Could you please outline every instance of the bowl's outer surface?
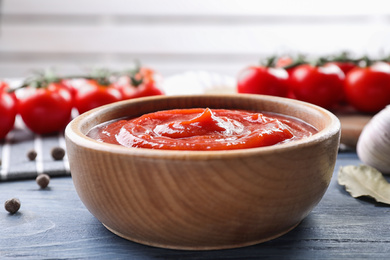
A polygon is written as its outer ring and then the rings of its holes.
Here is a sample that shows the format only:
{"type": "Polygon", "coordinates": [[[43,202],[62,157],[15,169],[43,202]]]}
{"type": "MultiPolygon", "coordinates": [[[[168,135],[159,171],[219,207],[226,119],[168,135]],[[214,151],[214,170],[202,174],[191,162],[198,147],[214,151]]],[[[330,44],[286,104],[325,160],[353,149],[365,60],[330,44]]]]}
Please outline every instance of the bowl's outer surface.
{"type": "Polygon", "coordinates": [[[200,250],[230,248],[254,244],[274,238],[287,232],[299,224],[302,219],[307,216],[323,196],[331,179],[336,159],[340,135],[340,124],[337,118],[326,110],[297,101],[264,96],[240,95],[228,96],[197,96],[150,98],[121,102],[88,112],[78,117],[69,124],[66,130],[67,152],[69,158],[72,176],[76,189],[82,201],[92,214],[113,232],[125,238],[145,244],[169,248],[200,250]],[[84,136],[92,126],[106,121],[126,116],[138,116],[142,114],[159,110],[188,107],[203,107],[270,111],[295,116],[303,119],[318,128],[320,132],[305,140],[269,147],[242,150],[210,152],[184,151],[169,151],[129,148],[108,144],[103,144],[84,136]]]}

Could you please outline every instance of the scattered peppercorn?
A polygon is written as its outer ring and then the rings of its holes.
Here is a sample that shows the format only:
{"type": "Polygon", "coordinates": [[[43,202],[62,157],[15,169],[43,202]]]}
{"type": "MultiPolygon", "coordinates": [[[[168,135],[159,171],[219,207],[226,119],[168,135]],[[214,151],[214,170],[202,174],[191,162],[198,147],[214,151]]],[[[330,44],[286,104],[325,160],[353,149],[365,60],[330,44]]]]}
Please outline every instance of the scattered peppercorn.
{"type": "Polygon", "coordinates": [[[20,208],[21,204],[19,199],[15,198],[14,198],[7,200],[4,205],[6,210],[11,214],[15,214],[20,208]]]}
{"type": "Polygon", "coordinates": [[[36,151],[32,149],[33,150],[30,150],[27,154],[27,156],[30,161],[34,161],[35,160],[37,156],[37,152],[36,151]]]}
{"type": "Polygon", "coordinates": [[[52,156],[54,160],[62,160],[64,158],[65,154],[65,150],[63,148],[59,147],[56,147],[52,148],[51,152],[51,156],[52,156]]]}
{"type": "Polygon", "coordinates": [[[44,189],[45,188],[49,185],[50,180],[50,176],[46,174],[40,174],[36,177],[36,181],[37,183],[40,187],[40,188],[44,189]]]}

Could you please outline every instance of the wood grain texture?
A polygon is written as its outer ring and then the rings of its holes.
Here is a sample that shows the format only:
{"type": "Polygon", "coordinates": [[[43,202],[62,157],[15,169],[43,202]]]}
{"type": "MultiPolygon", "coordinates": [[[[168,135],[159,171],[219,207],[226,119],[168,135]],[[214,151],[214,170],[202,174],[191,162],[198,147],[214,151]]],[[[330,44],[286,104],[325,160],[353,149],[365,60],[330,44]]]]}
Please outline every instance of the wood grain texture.
{"type": "Polygon", "coordinates": [[[160,259],[181,259],[185,260],[202,259],[280,259],[387,259],[390,254],[390,234],[386,227],[390,225],[390,208],[369,200],[352,198],[343,188],[337,184],[337,171],[340,166],[361,164],[355,153],[346,153],[338,155],[334,174],[328,190],[319,204],[295,229],[283,236],[261,244],[237,249],[206,251],[192,251],[170,250],[146,246],[123,239],[110,232],[95,218],[86,209],[78,197],[70,177],[52,178],[49,190],[39,190],[34,180],[0,183],[0,198],[2,202],[12,197],[19,197],[22,205],[18,215],[10,215],[1,207],[0,212],[0,259],[135,259],[139,260],[160,259]]]}
{"type": "Polygon", "coordinates": [[[239,247],[266,241],[288,232],[304,219],[320,200],[325,192],[331,179],[339,142],[340,126],[338,119],[327,111],[312,105],[293,100],[255,95],[202,95],[198,96],[166,97],[155,97],[117,103],[87,113],[75,119],[66,129],[67,149],[73,180],[80,198],[93,215],[112,231],[125,238],[145,244],[169,248],[204,250],[239,247]],[[86,137],[86,133],[92,126],[110,120],[126,116],[133,116],[165,109],[184,108],[201,107],[239,109],[274,112],[297,117],[317,127],[320,132],[304,140],[276,146],[229,151],[169,151],[146,149],[126,148],[116,145],[103,144],[86,137]]]}
{"type": "Polygon", "coordinates": [[[335,15],[356,16],[375,14],[389,14],[388,10],[379,7],[387,2],[384,0],[374,0],[375,5],[359,5],[359,1],[348,9],[342,10],[335,9],[331,7],[340,3],[336,0],[330,0],[326,3],[322,3],[314,4],[309,1],[297,1],[298,3],[292,3],[282,0],[276,0],[269,4],[264,5],[255,0],[215,0],[212,2],[205,0],[199,0],[195,2],[184,3],[179,0],[166,0],[163,5],[159,0],[145,0],[141,2],[136,0],[111,0],[110,2],[102,1],[98,2],[93,0],[76,0],[58,1],[54,2],[50,0],[35,0],[33,4],[30,0],[3,0],[3,8],[6,13],[17,14],[21,15],[26,14],[54,15],[69,14],[79,14],[83,15],[104,14],[113,15],[117,14],[132,15],[192,15],[215,15],[219,16],[224,15],[291,15],[292,13],[296,15],[307,15],[308,13],[316,17],[321,16],[335,15]],[[253,8],[255,5],[263,8],[253,8]],[[304,9],[302,4],[306,4],[304,9]]]}
{"type": "Polygon", "coordinates": [[[206,70],[234,76],[242,69],[272,55],[294,54],[301,53],[309,55],[327,55],[346,50],[357,55],[377,55],[389,52],[389,10],[385,8],[383,0],[377,0],[375,4],[369,5],[356,3],[353,5],[335,0],[314,4],[308,0],[299,0],[292,2],[281,0],[269,2],[265,5],[257,0],[215,0],[211,2],[206,0],[194,1],[167,0],[163,2],[156,0],[116,0],[112,1],[74,0],[2,0],[1,12],[0,63],[0,77],[27,77],[33,69],[55,68],[59,73],[64,75],[85,73],[87,69],[98,67],[126,69],[138,60],[162,73],[165,77],[191,70],[206,70]]]}

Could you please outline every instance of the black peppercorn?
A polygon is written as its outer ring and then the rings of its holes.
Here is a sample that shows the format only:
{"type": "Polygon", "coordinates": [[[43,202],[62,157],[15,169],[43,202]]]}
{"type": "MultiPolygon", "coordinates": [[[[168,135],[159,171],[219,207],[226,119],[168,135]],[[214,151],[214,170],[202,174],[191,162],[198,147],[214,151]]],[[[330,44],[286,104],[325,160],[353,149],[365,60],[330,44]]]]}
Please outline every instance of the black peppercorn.
{"type": "Polygon", "coordinates": [[[47,187],[50,181],[50,179],[49,175],[45,174],[40,174],[36,177],[36,181],[39,186],[43,189],[47,187]]]}
{"type": "Polygon", "coordinates": [[[65,150],[63,148],[59,147],[56,147],[52,148],[51,152],[51,156],[52,156],[54,160],[62,160],[64,158],[65,154],[65,150]]]}
{"type": "Polygon", "coordinates": [[[21,204],[19,199],[15,198],[14,198],[7,200],[4,205],[6,210],[11,214],[15,214],[20,208],[21,204]]]}
{"type": "Polygon", "coordinates": [[[37,152],[34,150],[30,150],[27,154],[28,159],[31,161],[35,160],[37,156],[37,152]]]}

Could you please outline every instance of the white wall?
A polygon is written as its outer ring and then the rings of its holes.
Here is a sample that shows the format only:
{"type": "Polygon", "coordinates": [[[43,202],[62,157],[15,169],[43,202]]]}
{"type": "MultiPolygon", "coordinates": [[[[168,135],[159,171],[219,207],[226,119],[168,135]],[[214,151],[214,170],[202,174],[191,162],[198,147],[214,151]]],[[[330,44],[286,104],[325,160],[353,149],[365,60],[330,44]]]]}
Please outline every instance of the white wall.
{"type": "Polygon", "coordinates": [[[240,69],[249,64],[256,64],[260,59],[273,54],[294,53],[299,52],[316,55],[348,50],[354,53],[376,55],[390,54],[390,2],[385,0],[357,1],[330,0],[322,1],[297,0],[293,1],[285,0],[262,1],[248,0],[87,0],[1,0],[0,33],[0,77],[24,77],[33,69],[53,67],[63,74],[77,73],[93,66],[105,66],[115,68],[129,67],[135,59],[158,70],[165,76],[189,70],[206,70],[235,76],[240,69]]]}

